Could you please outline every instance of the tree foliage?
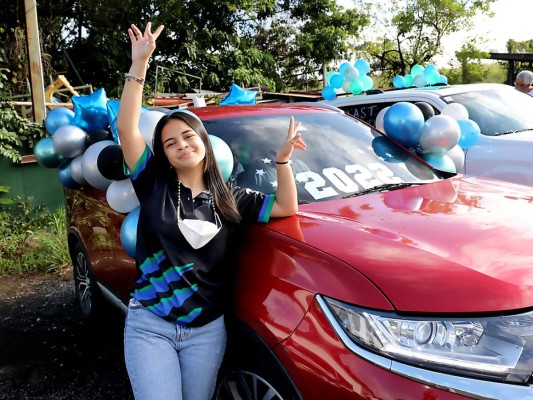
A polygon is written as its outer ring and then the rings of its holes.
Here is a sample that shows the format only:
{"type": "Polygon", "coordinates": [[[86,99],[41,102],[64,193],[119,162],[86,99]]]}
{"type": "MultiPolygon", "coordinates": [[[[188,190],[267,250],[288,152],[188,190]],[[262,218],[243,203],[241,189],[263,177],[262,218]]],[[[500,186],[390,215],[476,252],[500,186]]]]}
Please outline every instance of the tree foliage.
{"type": "Polygon", "coordinates": [[[436,0],[374,1],[362,0],[373,20],[371,36],[379,38],[368,46],[359,46],[360,51],[366,53],[373,62],[374,69],[382,71],[386,76],[403,75],[409,72],[411,67],[416,64],[425,65],[432,62],[435,56],[442,53],[442,39],[446,36],[459,31],[469,31],[472,26],[472,18],[478,13],[490,14],[490,6],[495,0],[436,0]]]}
{"type": "MultiPolygon", "coordinates": [[[[156,90],[174,91],[178,85],[194,87],[196,83],[189,75],[202,77],[203,88],[215,90],[227,90],[233,82],[245,85],[269,85],[278,90],[300,84],[301,78],[320,69],[321,65],[334,59],[345,57],[348,51],[347,39],[357,36],[360,28],[369,22],[366,16],[353,10],[344,11],[332,0],[315,0],[311,2],[303,0],[204,0],[200,1],[178,0],[37,0],[43,54],[50,59],[51,73],[66,73],[70,82],[75,85],[90,83],[96,87],[104,87],[109,95],[119,95],[123,74],[128,70],[130,63],[130,48],[127,29],[132,22],[142,28],[149,20],[154,25],[165,24],[165,29],[159,40],[153,62],[171,69],[176,73],[164,81],[167,86],[156,90]]],[[[16,0],[0,11],[0,20],[7,28],[2,43],[10,43],[16,32],[24,32],[24,0],[16,0]]],[[[13,72],[27,63],[10,56],[11,65],[5,65],[13,72]]],[[[20,83],[28,76],[21,72],[15,79],[20,83]]],[[[147,80],[153,82],[153,67],[147,80]]]]}
{"type": "Polygon", "coordinates": [[[480,60],[489,58],[490,54],[482,51],[477,48],[474,43],[465,43],[460,50],[455,53],[456,57],[460,64],[460,68],[448,76],[449,83],[468,83],[483,82],[487,74],[487,69],[483,68],[480,60]]]}

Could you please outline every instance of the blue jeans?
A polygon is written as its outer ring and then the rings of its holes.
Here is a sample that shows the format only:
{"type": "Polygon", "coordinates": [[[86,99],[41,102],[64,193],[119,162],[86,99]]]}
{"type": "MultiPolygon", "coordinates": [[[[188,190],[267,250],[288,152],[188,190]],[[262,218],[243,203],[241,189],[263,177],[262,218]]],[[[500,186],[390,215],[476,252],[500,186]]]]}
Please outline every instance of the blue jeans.
{"type": "Polygon", "coordinates": [[[218,370],[221,364],[226,344],[226,331],[223,316],[201,327],[184,327],[164,320],[145,308],[136,299],[131,299],[128,308],[124,337],[124,346],[126,366],[135,398],[139,400],[208,400],[212,398],[215,387],[218,370]]]}

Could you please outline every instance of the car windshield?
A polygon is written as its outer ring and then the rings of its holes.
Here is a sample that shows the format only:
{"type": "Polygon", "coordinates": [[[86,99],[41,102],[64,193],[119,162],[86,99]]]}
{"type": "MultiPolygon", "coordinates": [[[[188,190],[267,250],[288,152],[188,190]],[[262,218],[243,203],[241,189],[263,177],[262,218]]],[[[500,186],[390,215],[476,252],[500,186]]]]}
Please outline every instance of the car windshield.
{"type": "Polygon", "coordinates": [[[465,106],[469,113],[469,118],[473,120],[479,125],[481,132],[485,135],[494,136],[518,131],[533,130],[533,97],[527,95],[516,90],[504,90],[490,89],[456,94],[444,97],[444,99],[447,103],[456,102],[465,106]]]}
{"type": "MultiPolygon", "coordinates": [[[[340,113],[320,112],[298,114],[295,109],[295,118],[302,123],[301,134],[307,145],[306,151],[295,150],[291,159],[292,167],[297,182],[299,203],[306,203],[350,196],[373,188],[390,190],[407,182],[417,184],[439,179],[433,170],[374,130],[350,117],[340,113]]],[[[277,184],[275,157],[277,149],[286,137],[289,119],[289,115],[268,115],[208,120],[204,122],[209,134],[222,138],[230,147],[234,157],[234,166],[230,181],[239,186],[261,191],[268,194],[275,192],[277,184]]]]}

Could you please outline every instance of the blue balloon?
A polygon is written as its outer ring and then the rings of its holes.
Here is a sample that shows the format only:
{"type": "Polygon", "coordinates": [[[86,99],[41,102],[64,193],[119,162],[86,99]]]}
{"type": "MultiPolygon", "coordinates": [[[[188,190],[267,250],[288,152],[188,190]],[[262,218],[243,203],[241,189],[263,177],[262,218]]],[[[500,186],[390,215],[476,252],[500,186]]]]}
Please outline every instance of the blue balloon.
{"type": "Polygon", "coordinates": [[[429,66],[427,66],[423,73],[426,83],[430,85],[435,85],[433,84],[439,83],[438,82],[440,75],[437,70],[432,69],[428,69],[429,66]]]}
{"type": "Polygon", "coordinates": [[[335,74],[330,78],[331,86],[333,86],[335,88],[341,88],[344,81],[344,76],[340,74],[335,74]]]}
{"type": "Polygon", "coordinates": [[[58,176],[59,180],[64,187],[74,189],[82,187],[77,181],[73,179],[70,168],[71,164],[71,160],[67,160],[59,166],[58,171],[58,176]]]}
{"type": "Polygon", "coordinates": [[[334,87],[330,85],[331,86],[325,86],[322,90],[322,97],[326,100],[331,100],[335,98],[336,96],[336,92],[334,87]]]}
{"type": "Polygon", "coordinates": [[[385,132],[391,137],[406,147],[413,147],[418,143],[424,124],[424,116],[422,112],[418,107],[411,103],[405,102],[399,102],[390,106],[384,116],[383,120],[385,132]]]}
{"type": "Polygon", "coordinates": [[[49,168],[54,168],[58,167],[61,163],[67,159],[67,158],[60,154],[55,146],[54,141],[52,137],[46,137],[39,140],[34,147],[33,151],[35,158],[39,165],[49,168]]]}
{"type": "Polygon", "coordinates": [[[394,87],[397,88],[403,88],[405,87],[404,78],[403,76],[395,76],[392,81],[394,87]]]}
{"type": "Polygon", "coordinates": [[[429,71],[433,71],[438,73],[438,67],[432,64],[428,64],[428,66],[427,64],[424,70],[424,72],[429,71]]]}
{"type": "Polygon", "coordinates": [[[348,62],[344,62],[340,65],[339,69],[339,73],[342,74],[344,74],[344,71],[348,68],[353,66],[348,62]]]}
{"type": "Polygon", "coordinates": [[[107,112],[107,97],[104,89],[100,88],[95,92],[89,95],[77,96],[73,96],[72,100],[74,107],[74,117],[73,124],[86,131],[101,130],[105,129],[109,126],[109,122],[107,112]]]}
{"type": "Polygon", "coordinates": [[[370,70],[370,66],[368,62],[364,59],[358,59],[355,63],[354,65],[357,70],[359,71],[360,75],[366,75],[370,70]]]}
{"type": "Polygon", "coordinates": [[[52,136],[56,130],[60,127],[65,125],[69,125],[73,124],[75,113],[70,109],[63,107],[52,109],[47,115],[45,121],[45,127],[47,131],[52,136]]]}
{"type": "Polygon", "coordinates": [[[329,86],[330,82],[330,80],[332,76],[333,76],[338,73],[334,71],[330,71],[326,76],[326,82],[329,86]]]}
{"type": "Polygon", "coordinates": [[[116,122],[118,114],[120,102],[119,100],[108,100],[106,104],[108,119],[112,134],[114,141],[118,143],[118,132],[116,126],[116,122]]]}
{"type": "Polygon", "coordinates": [[[479,139],[480,135],[480,128],[476,122],[470,119],[459,119],[457,121],[460,127],[460,138],[458,144],[462,149],[466,149],[476,144],[479,139]]]}
{"type": "Polygon", "coordinates": [[[422,158],[435,169],[452,173],[457,173],[455,164],[452,159],[452,158],[445,154],[440,154],[426,153],[422,154],[422,158]]]}
{"type": "Polygon", "coordinates": [[[140,207],[137,207],[128,214],[123,221],[120,232],[120,237],[123,248],[130,257],[135,258],[136,254],[137,234],[137,229],[140,211],[140,207]]]}
{"type": "Polygon", "coordinates": [[[409,158],[409,154],[403,149],[382,135],[377,137],[372,140],[372,147],[377,156],[381,158],[386,162],[393,163],[401,163],[405,162],[409,158]]]}
{"type": "Polygon", "coordinates": [[[254,90],[250,90],[244,89],[234,83],[232,83],[229,93],[222,100],[218,105],[234,105],[251,104],[255,104],[258,91],[254,90]]]}
{"type": "Polygon", "coordinates": [[[446,76],[441,74],[440,73],[438,83],[443,84],[448,84],[448,80],[446,76]]]}

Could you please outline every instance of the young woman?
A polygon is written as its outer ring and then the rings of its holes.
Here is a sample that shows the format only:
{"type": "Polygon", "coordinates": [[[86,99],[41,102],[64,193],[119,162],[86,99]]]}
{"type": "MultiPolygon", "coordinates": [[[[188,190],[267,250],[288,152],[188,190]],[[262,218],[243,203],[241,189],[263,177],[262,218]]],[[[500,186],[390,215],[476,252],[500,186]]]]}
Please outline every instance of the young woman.
{"type": "Polygon", "coordinates": [[[142,91],[149,60],[163,27],[152,32],[150,22],[142,33],[134,24],[128,31],[132,47],[132,65],[126,76],[117,119],[117,128],[126,164],[140,204],[136,253],[137,276],[127,314],[124,342],[126,365],[136,399],[163,399],[208,400],[212,397],[226,342],[226,333],[223,316],[223,298],[226,248],[231,226],[242,221],[268,222],[269,217],[289,217],[297,212],[297,193],[289,160],[294,148],[305,150],[305,145],[298,132],[299,124],[291,117],[287,136],[276,155],[278,187],[275,195],[267,195],[237,187],[230,189],[225,183],[219,170],[208,135],[201,121],[191,112],[177,112],[164,115],[154,130],[153,155],[138,128],[141,108],[142,91]]]}

